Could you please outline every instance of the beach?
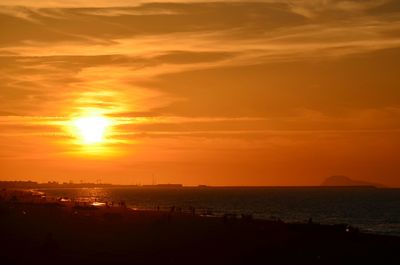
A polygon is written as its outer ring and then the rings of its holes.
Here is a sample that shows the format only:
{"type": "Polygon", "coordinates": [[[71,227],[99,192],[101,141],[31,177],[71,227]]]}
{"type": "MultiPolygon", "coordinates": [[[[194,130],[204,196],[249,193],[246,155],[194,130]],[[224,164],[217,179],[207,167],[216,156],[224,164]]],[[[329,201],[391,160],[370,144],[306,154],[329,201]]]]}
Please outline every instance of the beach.
{"type": "Polygon", "coordinates": [[[304,223],[286,223],[280,220],[254,220],[251,215],[225,215],[221,217],[207,217],[189,213],[178,212],[175,208],[168,211],[133,210],[120,203],[110,206],[99,203],[82,205],[67,201],[48,199],[42,194],[20,191],[7,192],[6,196],[3,190],[0,206],[1,256],[4,264],[24,264],[28,263],[41,264],[272,264],[306,264],[381,263],[384,259],[386,264],[397,264],[399,257],[400,237],[392,236],[366,234],[344,224],[330,225],[315,224],[311,221],[304,223]]]}

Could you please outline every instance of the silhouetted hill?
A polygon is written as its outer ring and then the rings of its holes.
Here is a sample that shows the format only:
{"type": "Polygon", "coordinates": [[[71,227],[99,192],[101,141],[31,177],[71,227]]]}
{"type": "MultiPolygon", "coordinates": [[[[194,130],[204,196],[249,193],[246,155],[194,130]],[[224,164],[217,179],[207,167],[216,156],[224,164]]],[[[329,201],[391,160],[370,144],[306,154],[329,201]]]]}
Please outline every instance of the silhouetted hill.
{"type": "Polygon", "coordinates": [[[377,183],[365,182],[367,181],[354,180],[346,176],[333,176],[326,178],[321,184],[321,186],[360,186],[379,187],[383,187],[383,185],[377,183]]]}

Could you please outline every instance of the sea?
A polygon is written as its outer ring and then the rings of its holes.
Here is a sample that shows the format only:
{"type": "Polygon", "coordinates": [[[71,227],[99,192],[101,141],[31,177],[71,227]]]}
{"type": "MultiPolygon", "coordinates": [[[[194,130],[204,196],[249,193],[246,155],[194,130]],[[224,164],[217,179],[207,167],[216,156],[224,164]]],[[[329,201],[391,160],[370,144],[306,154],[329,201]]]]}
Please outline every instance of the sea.
{"type": "Polygon", "coordinates": [[[124,201],[128,207],[135,209],[153,210],[158,208],[167,211],[172,208],[176,210],[189,211],[195,207],[196,213],[211,216],[220,216],[224,214],[251,214],[255,218],[274,220],[280,219],[285,222],[307,222],[312,218],[313,223],[330,224],[348,224],[368,233],[395,235],[400,237],[400,189],[362,188],[355,188],[345,187],[341,188],[315,187],[306,188],[296,187],[183,187],[179,188],[149,187],[108,187],[106,188],[57,188],[40,190],[51,196],[64,197],[80,200],[118,202],[124,201]]]}

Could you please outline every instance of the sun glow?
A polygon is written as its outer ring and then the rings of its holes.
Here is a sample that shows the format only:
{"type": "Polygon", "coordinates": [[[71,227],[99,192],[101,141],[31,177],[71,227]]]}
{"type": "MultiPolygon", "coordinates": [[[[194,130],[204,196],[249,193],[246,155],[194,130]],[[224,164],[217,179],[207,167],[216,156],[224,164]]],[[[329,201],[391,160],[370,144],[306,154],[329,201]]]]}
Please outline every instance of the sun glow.
{"type": "Polygon", "coordinates": [[[84,144],[93,144],[100,143],[104,142],[105,135],[108,128],[111,124],[110,120],[104,117],[100,116],[93,116],[91,117],[85,117],[79,118],[75,120],[74,124],[84,144]]]}

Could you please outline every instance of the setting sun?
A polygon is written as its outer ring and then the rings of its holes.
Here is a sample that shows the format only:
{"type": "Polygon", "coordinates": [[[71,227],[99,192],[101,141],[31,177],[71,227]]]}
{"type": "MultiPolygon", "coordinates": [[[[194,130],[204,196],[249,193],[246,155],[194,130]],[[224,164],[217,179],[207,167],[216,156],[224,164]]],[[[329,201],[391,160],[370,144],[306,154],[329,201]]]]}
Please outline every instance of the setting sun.
{"type": "Polygon", "coordinates": [[[83,117],[76,120],[74,124],[77,129],[80,136],[84,144],[91,144],[100,143],[104,141],[104,137],[107,129],[111,123],[108,119],[100,116],[95,116],[93,117],[83,117]]]}
{"type": "Polygon", "coordinates": [[[400,69],[400,0],[234,0],[113,0],[0,0],[0,180],[23,180],[75,182],[103,179],[104,183],[127,184],[152,184],[153,174],[162,182],[188,185],[245,186],[319,186],[329,176],[348,176],[361,181],[381,184],[388,187],[400,187],[400,77],[396,69],[400,69]]]}

